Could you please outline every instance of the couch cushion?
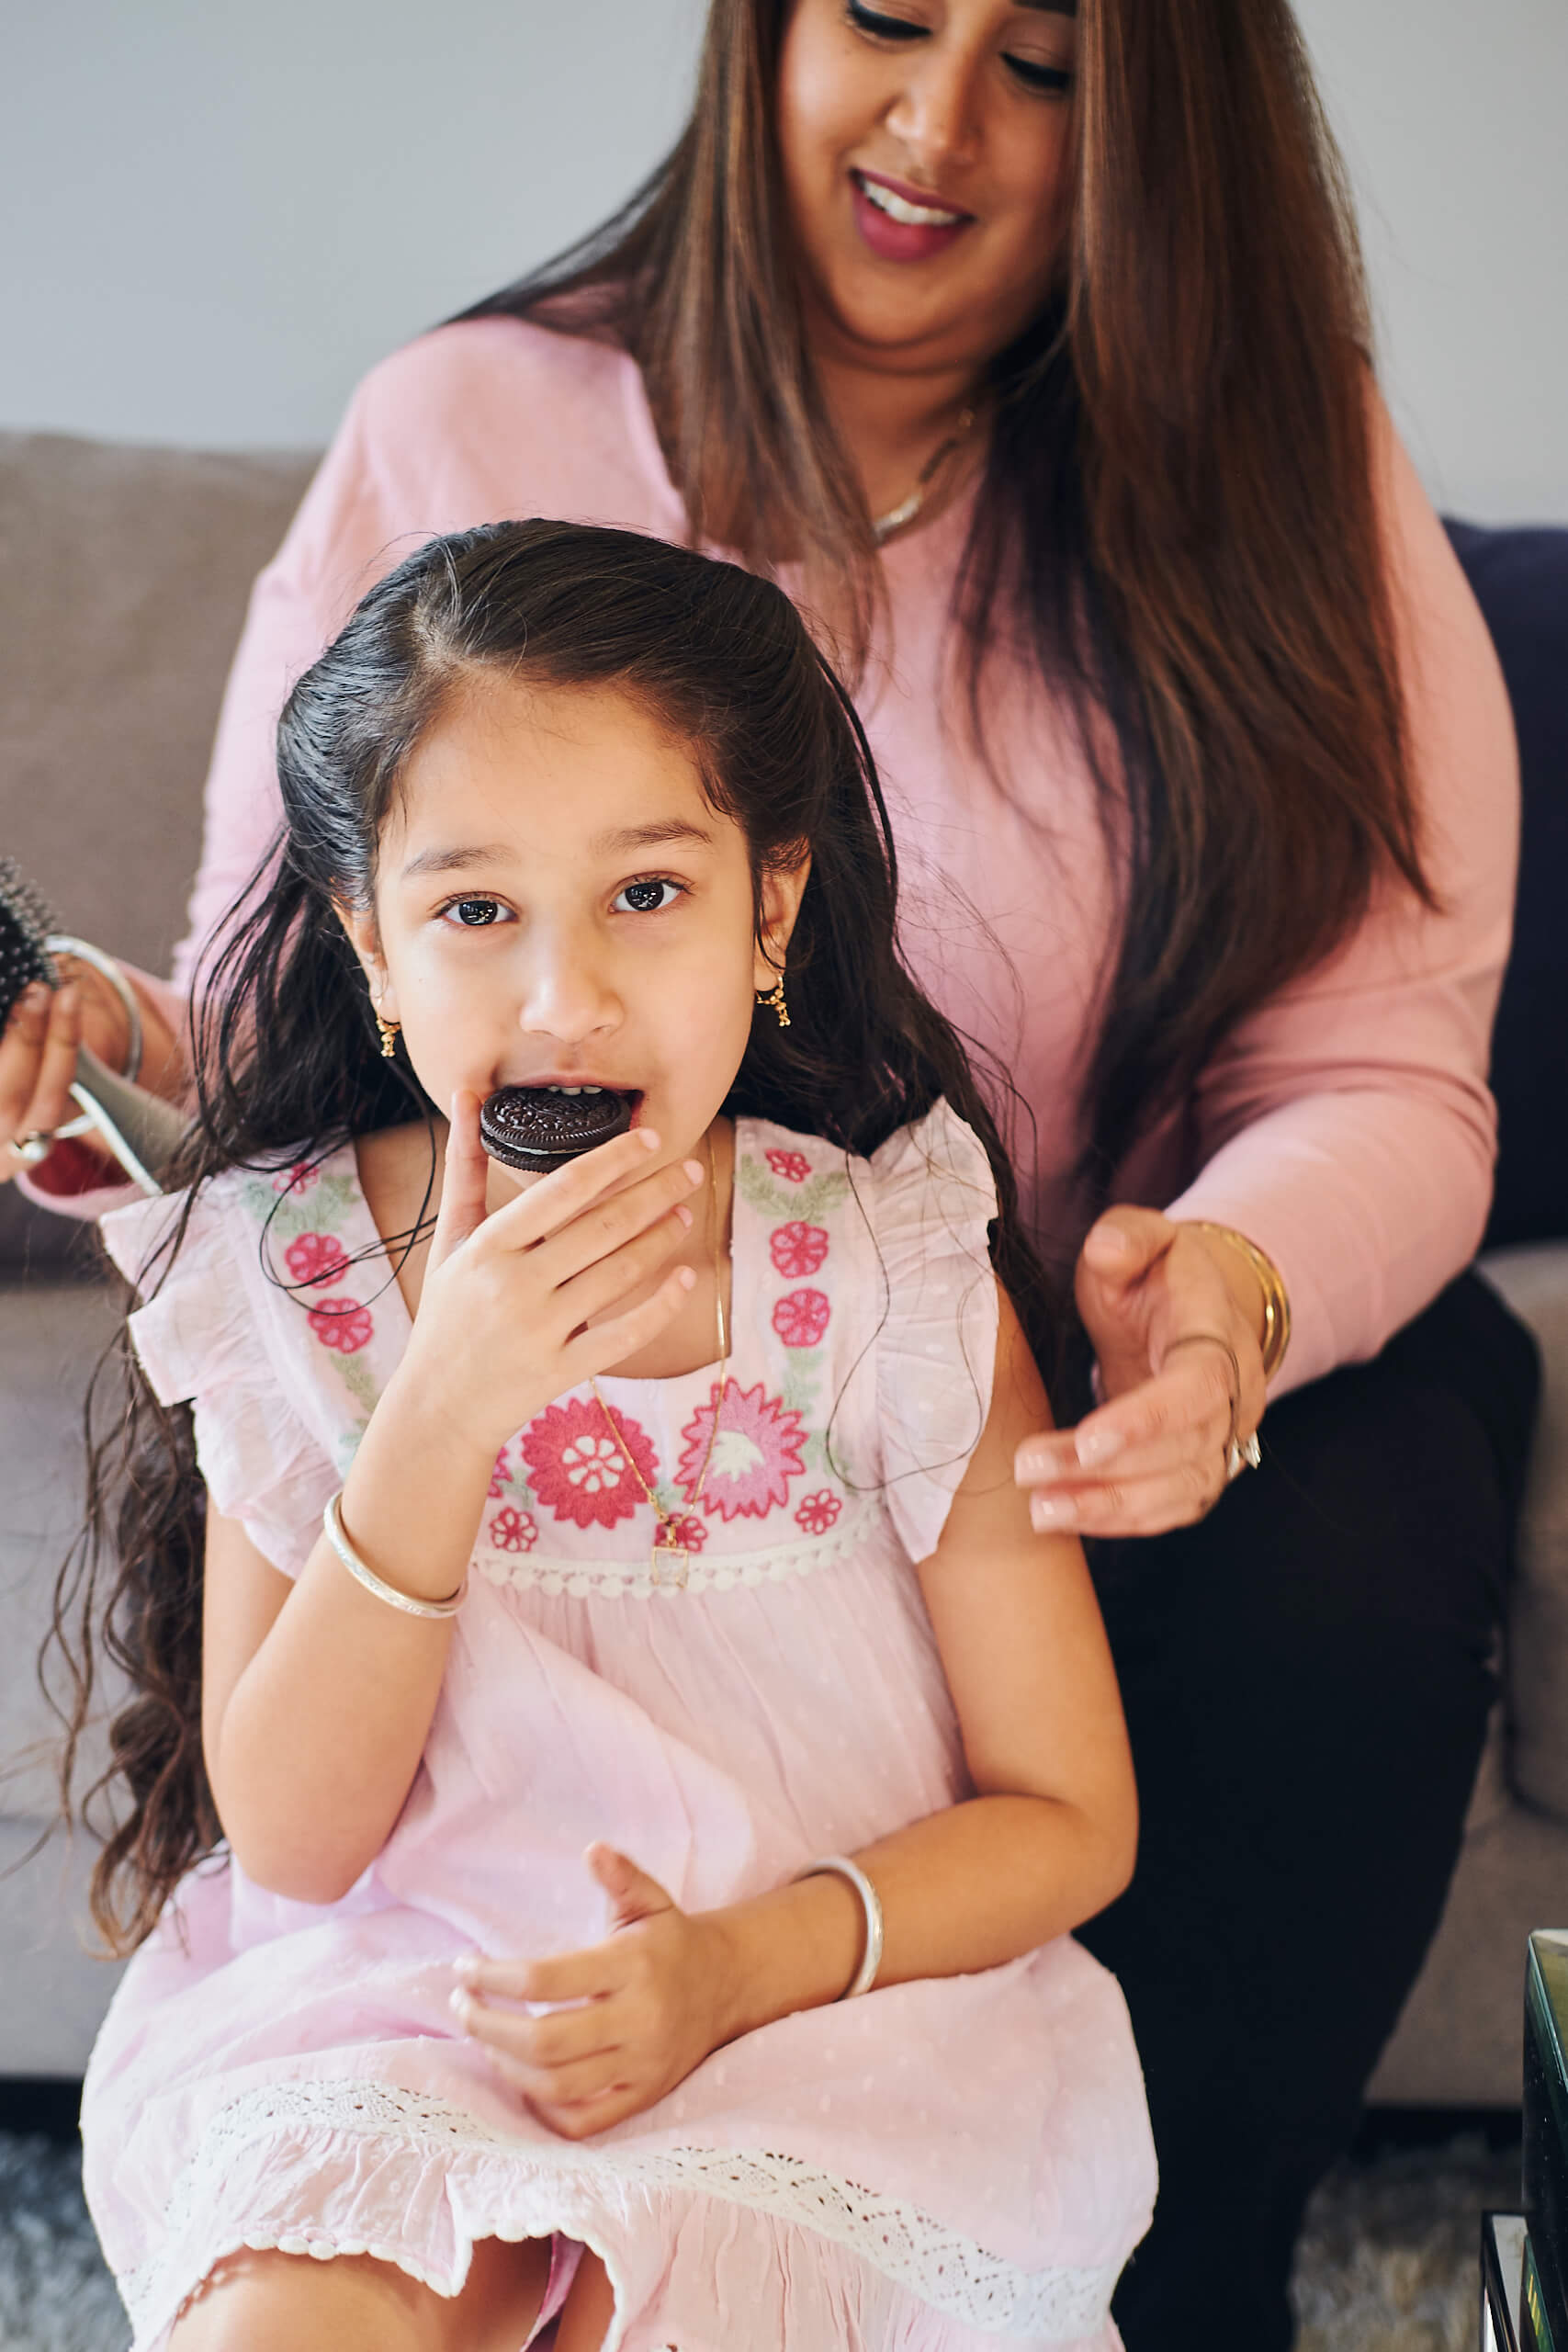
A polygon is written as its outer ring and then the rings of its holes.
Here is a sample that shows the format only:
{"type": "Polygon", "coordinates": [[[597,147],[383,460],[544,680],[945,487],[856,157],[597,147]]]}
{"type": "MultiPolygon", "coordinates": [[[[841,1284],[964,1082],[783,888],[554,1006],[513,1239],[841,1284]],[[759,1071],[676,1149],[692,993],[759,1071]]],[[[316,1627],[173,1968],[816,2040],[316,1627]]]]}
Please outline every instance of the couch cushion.
{"type": "Polygon", "coordinates": [[[1523,799],[1520,873],[1514,944],[1495,1031],[1492,1077],[1499,1110],[1500,1150],[1495,1193],[1484,1246],[1488,1248],[1568,1236],[1568,529],[1487,529],[1451,522],[1449,531],[1491,631],[1509,690],[1519,746],[1523,799]]]}
{"type": "Polygon", "coordinates": [[[1526,1801],[1568,1823],[1568,1243],[1522,1248],[1488,1254],[1479,1269],[1533,1330],[1540,1347],[1542,1379],[1540,1414],[1520,1524],[1516,1578],[1509,1603],[1507,1682],[1510,1738],[1510,1779],[1526,1801]]]}
{"type": "MultiPolygon", "coordinates": [[[[304,455],[225,456],[121,447],[56,435],[0,433],[0,775],[6,778],[0,854],[11,854],[51,899],[63,926],[158,972],[184,928],[186,903],[200,851],[202,786],[220,695],[254,575],[276,549],[315,461],[304,455]]],[[[0,1264],[57,1264],[72,1246],[62,1222],[15,1199],[0,1209],[0,1264]]]]}

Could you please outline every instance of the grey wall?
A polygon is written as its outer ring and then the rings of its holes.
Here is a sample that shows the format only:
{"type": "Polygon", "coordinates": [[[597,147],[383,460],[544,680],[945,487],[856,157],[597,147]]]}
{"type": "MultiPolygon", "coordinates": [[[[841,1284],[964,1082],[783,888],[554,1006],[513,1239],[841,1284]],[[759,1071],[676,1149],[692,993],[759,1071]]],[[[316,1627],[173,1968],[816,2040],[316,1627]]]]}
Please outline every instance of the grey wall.
{"type": "MultiPolygon", "coordinates": [[[[314,444],[326,436],[355,378],[383,350],[552,250],[599,217],[657,159],[683,113],[703,0],[17,0],[6,12],[0,109],[0,424],[210,446],[314,444]]],[[[1299,0],[1361,198],[1391,396],[1432,492],[1445,504],[1488,520],[1568,513],[1568,148],[1561,116],[1568,78],[1568,5],[1546,0],[1299,0]]]]}

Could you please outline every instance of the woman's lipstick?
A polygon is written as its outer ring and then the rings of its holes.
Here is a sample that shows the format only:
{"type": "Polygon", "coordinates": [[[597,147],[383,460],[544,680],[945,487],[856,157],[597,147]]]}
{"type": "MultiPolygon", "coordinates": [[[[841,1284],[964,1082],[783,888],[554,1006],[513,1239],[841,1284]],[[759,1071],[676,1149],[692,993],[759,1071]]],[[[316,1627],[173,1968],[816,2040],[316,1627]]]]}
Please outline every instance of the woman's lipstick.
{"type": "Polygon", "coordinates": [[[850,173],[855,222],[864,243],[878,258],[897,262],[919,262],[944,252],[971,222],[973,216],[936,201],[930,194],[868,170],[855,169],[850,173]]]}

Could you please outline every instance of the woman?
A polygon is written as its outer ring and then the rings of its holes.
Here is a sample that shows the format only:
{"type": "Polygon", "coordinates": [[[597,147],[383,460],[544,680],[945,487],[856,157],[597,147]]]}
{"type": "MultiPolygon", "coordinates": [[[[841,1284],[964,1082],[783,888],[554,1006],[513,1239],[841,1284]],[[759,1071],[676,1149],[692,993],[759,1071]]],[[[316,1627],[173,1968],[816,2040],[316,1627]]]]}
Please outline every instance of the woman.
{"type": "MultiPolygon", "coordinates": [[[[974,0],[714,0],[693,121],[665,168],[589,245],[389,361],[367,380],[254,604],[226,703],[209,792],[207,851],[176,988],[275,821],[270,729],[284,694],[374,577],[431,532],[534,511],[618,522],[773,568],[832,638],[886,779],[911,910],[906,950],[935,998],[1010,1073],[1026,1111],[1011,1136],[1041,1236],[1069,1251],[1101,1401],[1062,1435],[1021,1449],[1037,1524],[1089,1535],[1130,1715],[1145,1812],[1137,1879],[1084,1939],[1122,1978],[1145,2061],[1164,2182],[1156,2224],[1116,2302],[1131,2352],[1290,2343],[1285,2279],[1303,2199],[1338,2147],[1440,1910],[1491,1693],[1488,1658],[1532,1393],[1529,1346],[1463,1267],[1484,1225],[1495,1136],[1484,1058],[1509,930],[1516,817],[1509,715],[1483,626],[1374,390],[1352,225],[1284,0],[1085,0],[1079,9],[974,0]],[[1224,1493],[1269,1400],[1261,1471],[1224,1493]]],[[[77,1008],[27,1008],[0,1054],[0,1114],[12,1136],[54,1126],[77,1008]]]]}

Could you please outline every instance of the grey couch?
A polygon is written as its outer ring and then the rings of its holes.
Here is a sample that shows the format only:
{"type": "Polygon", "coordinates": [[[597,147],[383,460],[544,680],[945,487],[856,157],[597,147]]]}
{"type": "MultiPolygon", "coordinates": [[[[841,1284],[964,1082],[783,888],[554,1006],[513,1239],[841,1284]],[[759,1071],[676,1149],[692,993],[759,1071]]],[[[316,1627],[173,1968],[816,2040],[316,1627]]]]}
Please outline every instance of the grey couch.
{"type": "MultiPolygon", "coordinates": [[[[70,926],[158,970],[178,933],[200,828],[199,786],[224,674],[253,575],[273,549],[309,476],[308,459],[131,450],[50,436],[0,435],[0,842],[48,891],[70,926]]],[[[1509,2105],[1518,2098],[1519,1989],[1526,1931],[1568,1917],[1568,1243],[1549,1240],[1492,1256],[1485,1270],[1540,1337],[1547,1386],[1510,1623],[1506,1692],[1476,1794],[1462,1859],[1440,1932],[1374,2084],[1374,2098],[1393,2105],[1509,2105]]],[[[0,1189],[0,1747],[14,1753],[50,1731],[32,1670],[55,1568],[79,1512],[79,1406],[88,1368],[109,1337],[121,1304],[82,1238],[0,1189]]],[[[0,2075],[78,2075],[115,1975],[79,1941],[88,1853],[56,1836],[0,1883],[0,2075]]],[[[45,1831],[53,1806],[47,1758],[36,1752],[0,1783],[0,1870],[17,1863],[45,1831]]]]}

